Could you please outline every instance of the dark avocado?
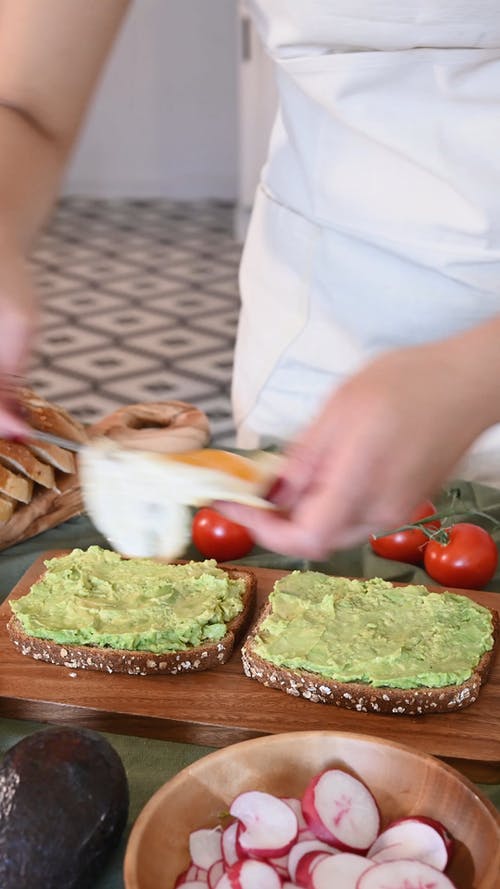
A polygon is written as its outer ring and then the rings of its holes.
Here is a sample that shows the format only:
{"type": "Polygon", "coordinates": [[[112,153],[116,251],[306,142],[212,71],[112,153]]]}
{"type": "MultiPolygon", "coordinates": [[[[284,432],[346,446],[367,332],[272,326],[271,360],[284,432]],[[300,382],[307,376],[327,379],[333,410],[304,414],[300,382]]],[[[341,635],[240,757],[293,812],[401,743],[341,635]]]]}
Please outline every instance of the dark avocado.
{"type": "Polygon", "coordinates": [[[93,886],[110,853],[116,846],[127,822],[129,798],[126,774],[119,756],[105,738],[92,731],[67,727],[41,730],[25,738],[11,748],[4,757],[0,770],[0,888],[5,889],[86,889],[93,886]]]}

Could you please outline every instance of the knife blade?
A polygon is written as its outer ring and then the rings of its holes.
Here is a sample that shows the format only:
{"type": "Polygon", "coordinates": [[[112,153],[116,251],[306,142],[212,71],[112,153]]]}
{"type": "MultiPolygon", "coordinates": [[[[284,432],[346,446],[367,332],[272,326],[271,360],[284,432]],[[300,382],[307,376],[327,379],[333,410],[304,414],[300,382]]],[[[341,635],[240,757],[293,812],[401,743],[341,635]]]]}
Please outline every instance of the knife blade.
{"type": "Polygon", "coordinates": [[[79,452],[83,447],[82,443],[77,442],[43,431],[34,429],[30,429],[29,439],[39,441],[55,445],[61,448],[74,452],[79,452]]]}

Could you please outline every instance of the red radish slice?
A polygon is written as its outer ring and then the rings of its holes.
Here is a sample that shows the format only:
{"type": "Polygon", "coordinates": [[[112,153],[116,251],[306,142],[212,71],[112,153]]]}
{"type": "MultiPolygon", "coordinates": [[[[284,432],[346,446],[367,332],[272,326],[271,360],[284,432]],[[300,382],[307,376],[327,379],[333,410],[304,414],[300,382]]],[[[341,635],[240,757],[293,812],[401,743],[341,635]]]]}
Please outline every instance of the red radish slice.
{"type": "Polygon", "coordinates": [[[297,877],[297,871],[302,857],[311,853],[316,853],[337,854],[337,850],[331,846],[319,840],[315,839],[296,843],[291,850],[288,857],[288,866],[290,877],[293,882],[298,882],[297,877]]]}
{"type": "Polygon", "coordinates": [[[318,838],[335,846],[342,851],[359,852],[366,852],[374,842],[379,832],[380,818],[378,807],[372,794],[363,783],[348,773],[337,769],[330,769],[313,778],[306,789],[302,801],[303,814],[309,827],[318,838]]]}
{"type": "MultiPolygon", "coordinates": [[[[255,860],[248,859],[235,863],[226,873],[231,889],[282,889],[282,881],[280,877],[270,865],[264,862],[255,860]]],[[[225,885],[220,881],[216,889],[225,889],[225,885]]]]}
{"type": "Polygon", "coordinates": [[[288,863],[288,855],[289,854],[275,858],[270,858],[265,860],[276,869],[278,873],[284,878],[288,878],[289,874],[288,863]]]}
{"type": "Polygon", "coordinates": [[[313,832],[308,828],[299,830],[298,839],[300,841],[313,840],[317,840],[317,838],[313,832]]]}
{"type": "Polygon", "coordinates": [[[297,884],[305,889],[309,886],[310,877],[314,869],[320,861],[326,858],[332,857],[330,854],[322,852],[309,852],[302,856],[297,867],[295,880],[297,884]]]}
{"type": "Polygon", "coordinates": [[[297,818],[298,823],[299,833],[307,827],[302,811],[302,805],[300,799],[294,798],[283,798],[283,802],[290,806],[294,812],[297,818]]]}
{"type": "Polygon", "coordinates": [[[429,825],[414,819],[408,818],[391,825],[378,836],[368,853],[369,858],[379,863],[386,861],[405,859],[417,860],[427,864],[441,871],[445,870],[448,863],[448,854],[445,843],[440,833],[429,825]]]}
{"type": "Polygon", "coordinates": [[[328,856],[316,864],[311,873],[308,889],[330,889],[337,886],[343,889],[357,889],[359,879],[363,873],[374,866],[372,862],[364,857],[349,853],[341,853],[334,856],[328,856]]]}
{"type": "Polygon", "coordinates": [[[223,857],[226,867],[228,867],[235,863],[239,858],[236,846],[236,840],[239,823],[236,821],[231,824],[223,831],[221,844],[223,857]]]}
{"type": "Polygon", "coordinates": [[[207,889],[208,885],[206,881],[197,880],[195,881],[190,881],[184,882],[178,885],[177,889],[207,889]]]}
{"type": "Polygon", "coordinates": [[[237,834],[237,848],[243,854],[250,855],[260,858],[279,857],[286,854],[295,842],[298,832],[297,817],[289,806],[280,799],[270,794],[259,791],[249,791],[241,794],[234,800],[230,808],[230,814],[241,822],[237,834]]]}
{"type": "Polygon", "coordinates": [[[185,871],[180,874],[176,881],[174,885],[174,889],[178,889],[178,887],[187,882],[197,881],[199,874],[199,869],[192,863],[185,871]]]}
{"type": "MultiPolygon", "coordinates": [[[[425,816],[412,816],[411,820],[417,821],[428,825],[434,828],[441,836],[445,844],[448,855],[448,863],[450,862],[454,852],[455,841],[445,826],[438,820],[425,816]]],[[[400,823],[403,821],[409,819],[398,819],[400,820],[392,824],[400,823]]]]}
{"type": "Polygon", "coordinates": [[[375,865],[365,872],[360,878],[357,885],[357,889],[456,889],[453,883],[440,871],[424,863],[412,860],[398,860],[375,865]]]}
{"type": "Polygon", "coordinates": [[[189,849],[192,862],[198,867],[208,871],[213,864],[222,858],[222,848],[221,841],[222,833],[219,827],[212,829],[201,829],[193,831],[190,835],[189,840],[189,849]]]}
{"type": "Polygon", "coordinates": [[[225,870],[223,860],[220,860],[213,863],[209,870],[207,875],[208,889],[214,889],[219,881],[223,875],[225,870]]]}

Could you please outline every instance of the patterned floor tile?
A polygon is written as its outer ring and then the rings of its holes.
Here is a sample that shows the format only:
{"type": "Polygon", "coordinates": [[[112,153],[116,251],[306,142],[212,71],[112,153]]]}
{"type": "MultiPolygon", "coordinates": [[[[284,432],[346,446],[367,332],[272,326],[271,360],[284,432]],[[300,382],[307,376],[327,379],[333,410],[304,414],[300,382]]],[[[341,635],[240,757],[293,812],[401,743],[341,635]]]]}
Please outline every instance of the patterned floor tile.
{"type": "Polygon", "coordinates": [[[31,260],[43,304],[40,331],[28,378],[44,396],[57,401],[89,424],[124,404],[145,400],[178,399],[193,402],[210,415],[214,446],[235,444],[230,402],[231,371],[239,304],[237,274],[241,250],[232,235],[233,207],[215,202],[184,203],[175,201],[110,201],[71,198],[61,201],[31,260]]]}
{"type": "MultiPolygon", "coordinates": [[[[99,354],[108,350],[112,342],[109,336],[99,333],[92,332],[70,324],[63,318],[62,323],[44,328],[39,335],[34,355],[35,359],[50,355],[50,363],[53,364],[65,356],[70,356],[70,361],[74,361],[72,357],[82,353],[85,355],[96,349],[99,354]]],[[[79,363],[75,357],[75,366],[79,363]]]]}
{"type": "MultiPolygon", "coordinates": [[[[199,325],[203,323],[201,319],[207,316],[213,319],[226,310],[228,305],[228,301],[225,294],[210,293],[201,287],[195,288],[187,288],[175,293],[167,294],[159,298],[155,298],[148,301],[147,308],[152,311],[164,312],[170,315],[176,315],[180,324],[183,318],[189,325],[193,322],[199,325]]],[[[233,298],[229,302],[233,303],[233,298]]]]}
{"type": "Polygon", "coordinates": [[[158,368],[145,373],[119,377],[113,380],[101,384],[100,391],[108,397],[116,397],[117,403],[125,404],[143,401],[179,400],[190,402],[203,409],[204,400],[213,394],[214,386],[212,382],[207,380],[192,379],[183,373],[165,368],[158,368]]]}
{"type": "MultiPolygon", "coordinates": [[[[169,327],[163,324],[160,331],[151,329],[145,334],[128,336],[127,341],[128,348],[158,358],[172,367],[172,363],[195,355],[203,364],[207,352],[213,352],[225,354],[226,344],[224,338],[219,335],[190,328],[185,330],[180,329],[178,324],[174,323],[169,327]]],[[[151,316],[148,317],[151,325],[151,316]]]]}
{"type": "Polygon", "coordinates": [[[137,354],[131,351],[126,346],[124,342],[119,346],[113,346],[109,344],[104,348],[99,348],[91,350],[84,350],[72,355],[67,355],[53,359],[50,365],[59,371],[64,371],[78,379],[95,380],[104,385],[107,381],[121,379],[128,380],[136,374],[161,370],[161,362],[156,358],[137,354]]]}

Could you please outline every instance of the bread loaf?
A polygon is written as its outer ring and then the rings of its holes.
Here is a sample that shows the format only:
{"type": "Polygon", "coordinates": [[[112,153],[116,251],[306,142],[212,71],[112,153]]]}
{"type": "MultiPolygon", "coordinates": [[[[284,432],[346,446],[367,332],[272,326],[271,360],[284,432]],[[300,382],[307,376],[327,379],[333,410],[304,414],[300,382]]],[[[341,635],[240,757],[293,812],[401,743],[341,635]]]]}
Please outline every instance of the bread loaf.
{"type": "Polygon", "coordinates": [[[15,501],[3,495],[0,495],[0,526],[4,525],[11,517],[14,511],[15,505],[15,501]]]}
{"type": "MultiPolygon", "coordinates": [[[[75,455],[60,447],[31,440],[21,443],[0,439],[0,550],[53,526],[82,511],[82,507],[75,455]]],[[[88,437],[84,426],[61,407],[51,403],[24,386],[18,392],[22,411],[26,420],[33,428],[58,435],[76,442],[85,442],[88,437]]]]}
{"type": "Polygon", "coordinates": [[[14,472],[18,472],[45,488],[55,488],[55,474],[52,466],[38,459],[30,449],[22,444],[9,441],[0,440],[0,464],[14,472]]]}

